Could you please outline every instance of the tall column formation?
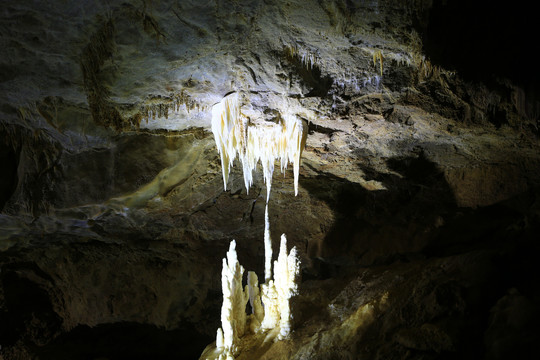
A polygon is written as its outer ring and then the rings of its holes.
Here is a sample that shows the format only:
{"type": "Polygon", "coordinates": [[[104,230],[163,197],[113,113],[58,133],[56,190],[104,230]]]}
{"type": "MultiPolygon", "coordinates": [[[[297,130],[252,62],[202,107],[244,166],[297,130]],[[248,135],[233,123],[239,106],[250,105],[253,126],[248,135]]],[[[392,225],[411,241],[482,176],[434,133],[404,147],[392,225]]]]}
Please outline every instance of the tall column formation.
{"type": "Polygon", "coordinates": [[[224,354],[230,354],[231,356],[237,352],[236,345],[240,337],[244,335],[246,323],[246,306],[249,296],[242,288],[242,278],[244,271],[237,258],[236,247],[236,242],[232,240],[226,256],[223,260],[222,277],[222,284],[223,300],[221,312],[221,316],[222,328],[218,329],[216,340],[216,346],[221,347],[224,354]]]}
{"type": "Polygon", "coordinates": [[[287,241],[284,233],[281,237],[280,251],[278,258],[274,266],[274,279],[278,302],[278,307],[280,310],[280,333],[278,337],[280,339],[287,338],[291,330],[291,324],[292,316],[290,308],[290,299],[294,296],[298,294],[298,286],[297,282],[300,271],[300,264],[297,256],[297,252],[294,246],[287,255],[287,241]]]}
{"type": "Polygon", "coordinates": [[[287,241],[284,233],[281,237],[280,251],[278,258],[274,263],[274,279],[266,283],[261,285],[262,291],[262,301],[264,305],[264,317],[261,326],[261,330],[269,330],[279,327],[280,331],[278,337],[280,339],[286,338],[290,333],[292,316],[290,309],[290,299],[299,292],[297,283],[300,270],[300,266],[295,247],[287,254],[287,241]]]}
{"type": "Polygon", "coordinates": [[[270,281],[272,276],[272,248],[270,230],[269,220],[268,213],[268,202],[265,207],[265,219],[264,238],[265,260],[265,282],[270,281]]]}
{"type": "Polygon", "coordinates": [[[234,359],[234,355],[241,351],[238,344],[247,327],[246,303],[249,300],[253,313],[249,317],[250,330],[255,334],[278,328],[277,339],[284,339],[290,334],[292,315],[290,309],[290,298],[298,293],[298,281],[300,265],[295,247],[287,254],[287,241],[284,233],[281,237],[279,256],[272,266],[272,251],[268,210],[272,178],[275,162],[279,159],[282,173],[290,162],[293,166],[295,195],[298,193],[298,183],[300,158],[305,144],[307,133],[299,119],[289,114],[283,115],[277,123],[251,123],[249,119],[242,114],[237,92],[223,98],[212,110],[212,130],[221,159],[224,187],[226,191],[231,166],[237,156],[242,164],[245,185],[248,192],[253,180],[253,171],[260,160],[262,165],[267,191],[265,211],[264,243],[265,247],[265,281],[259,288],[257,274],[249,271],[246,289],[242,290],[242,277],[244,269],[238,262],[235,249],[236,243],[232,240],[227,256],[223,261],[222,279],[223,301],[221,318],[222,326],[217,332],[215,348],[207,349],[202,353],[201,359],[234,359]]]}

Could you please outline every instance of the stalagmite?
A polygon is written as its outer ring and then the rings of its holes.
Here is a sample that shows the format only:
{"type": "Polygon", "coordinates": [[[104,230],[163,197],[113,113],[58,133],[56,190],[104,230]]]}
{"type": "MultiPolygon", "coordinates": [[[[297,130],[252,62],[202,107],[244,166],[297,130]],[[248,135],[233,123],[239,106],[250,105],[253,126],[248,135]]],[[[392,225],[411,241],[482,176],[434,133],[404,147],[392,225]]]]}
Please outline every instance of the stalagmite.
{"type": "Polygon", "coordinates": [[[223,302],[221,312],[222,332],[218,331],[216,342],[216,346],[221,345],[222,353],[233,356],[237,349],[238,338],[244,335],[246,322],[246,314],[245,310],[249,295],[243,291],[242,284],[242,278],[244,269],[238,262],[236,251],[236,242],[232,239],[226,258],[223,259],[222,282],[223,302]]]}
{"type": "Polygon", "coordinates": [[[280,330],[279,339],[287,337],[291,329],[292,313],[291,315],[289,301],[291,297],[297,294],[298,290],[297,282],[299,274],[300,266],[295,247],[287,255],[287,241],[284,233],[281,238],[280,250],[278,258],[274,263],[274,280],[270,280],[267,284],[262,284],[262,301],[264,304],[264,318],[260,328],[268,330],[279,326],[280,330]]]}
{"type": "Polygon", "coordinates": [[[291,325],[292,315],[290,309],[290,298],[298,294],[298,287],[297,282],[300,271],[300,266],[295,247],[294,246],[287,255],[287,243],[285,234],[282,234],[279,256],[274,266],[274,279],[277,295],[278,306],[280,313],[280,320],[279,324],[280,330],[279,338],[282,339],[287,337],[291,330],[291,325]]]}
{"type": "Polygon", "coordinates": [[[258,282],[258,278],[255,272],[249,270],[248,275],[248,291],[250,304],[252,311],[253,316],[250,322],[250,330],[254,333],[258,331],[264,316],[264,311],[263,306],[261,300],[260,291],[258,282]]]}

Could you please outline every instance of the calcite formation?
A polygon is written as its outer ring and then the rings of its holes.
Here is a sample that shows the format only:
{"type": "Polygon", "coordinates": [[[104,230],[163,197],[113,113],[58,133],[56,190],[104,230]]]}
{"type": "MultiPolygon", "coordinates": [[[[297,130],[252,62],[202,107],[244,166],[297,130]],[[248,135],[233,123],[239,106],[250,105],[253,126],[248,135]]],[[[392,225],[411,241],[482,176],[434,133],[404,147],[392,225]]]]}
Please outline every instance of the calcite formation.
{"type": "Polygon", "coordinates": [[[227,256],[223,259],[222,282],[223,303],[221,310],[221,321],[222,327],[217,330],[215,345],[207,347],[201,356],[201,359],[213,360],[211,359],[225,360],[234,359],[235,355],[241,353],[245,344],[252,344],[254,340],[242,342],[242,337],[249,331],[252,337],[263,336],[270,330],[278,330],[273,335],[279,340],[287,339],[292,329],[291,322],[292,318],[290,298],[298,294],[299,261],[295,247],[287,254],[287,241],[284,233],[281,237],[280,251],[278,258],[274,263],[274,278],[263,284],[259,290],[257,275],[253,272],[248,272],[248,284],[242,289],[242,283],[244,268],[238,263],[235,240],[231,241],[227,256]],[[253,314],[246,315],[246,305],[249,301],[253,314]]]}
{"type": "Polygon", "coordinates": [[[238,339],[244,335],[246,324],[246,305],[249,298],[249,293],[244,291],[242,287],[242,280],[244,269],[239,263],[237,258],[236,247],[236,242],[232,240],[226,258],[223,259],[222,280],[222,284],[223,302],[221,312],[221,319],[222,327],[217,331],[216,342],[216,347],[221,353],[219,358],[228,358],[238,351],[237,347],[238,339]]]}
{"type": "Polygon", "coordinates": [[[285,234],[281,235],[279,255],[273,266],[274,275],[272,280],[272,251],[268,213],[268,206],[275,160],[281,160],[282,173],[289,162],[293,162],[295,194],[298,194],[298,180],[300,157],[305,144],[306,134],[301,122],[289,116],[278,123],[266,124],[257,126],[250,123],[249,119],[242,115],[237,93],[233,93],[227,96],[212,108],[212,129],[221,158],[224,186],[226,190],[230,169],[237,154],[243,166],[245,186],[248,192],[252,182],[252,173],[260,159],[262,164],[267,190],[265,213],[264,242],[265,250],[265,282],[259,289],[257,275],[253,272],[248,273],[248,285],[242,290],[243,267],[239,264],[235,250],[236,242],[231,241],[227,257],[223,259],[222,282],[223,303],[221,311],[221,320],[222,326],[217,332],[215,347],[206,348],[200,359],[230,360],[243,350],[239,342],[247,327],[256,335],[278,328],[277,339],[284,339],[290,334],[292,318],[290,300],[298,291],[297,283],[300,271],[299,259],[295,247],[287,253],[287,240],[285,234]],[[248,299],[252,310],[248,324],[245,310],[248,299]]]}
{"type": "Polygon", "coordinates": [[[302,125],[301,121],[291,114],[283,114],[277,123],[261,123],[255,124],[240,111],[239,97],[237,93],[232,93],[224,98],[212,108],[212,130],[221,159],[224,185],[226,190],[230,170],[237,155],[243,167],[245,186],[248,192],[253,182],[252,174],[258,162],[262,164],[264,177],[267,188],[267,202],[269,197],[274,169],[274,163],[279,159],[282,173],[289,163],[293,163],[295,195],[298,193],[298,183],[300,159],[305,143],[307,134],[302,125]]]}
{"type": "Polygon", "coordinates": [[[294,246],[288,254],[287,251],[287,241],[284,233],[282,234],[278,258],[274,263],[274,279],[262,285],[262,301],[265,306],[264,318],[261,327],[264,331],[278,327],[280,331],[278,337],[280,339],[286,338],[289,334],[291,330],[291,323],[292,317],[290,303],[290,298],[298,294],[298,285],[297,283],[300,270],[296,249],[294,246]]]}

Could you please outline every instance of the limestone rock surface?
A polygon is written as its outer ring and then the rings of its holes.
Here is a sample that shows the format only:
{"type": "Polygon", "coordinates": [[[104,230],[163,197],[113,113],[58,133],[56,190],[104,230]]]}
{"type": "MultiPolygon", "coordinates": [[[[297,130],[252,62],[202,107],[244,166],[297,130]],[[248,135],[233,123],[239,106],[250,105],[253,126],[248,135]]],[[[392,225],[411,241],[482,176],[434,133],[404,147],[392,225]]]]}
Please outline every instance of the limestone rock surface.
{"type": "Polygon", "coordinates": [[[231,169],[227,191],[223,191],[222,168],[211,128],[211,107],[233,92],[238,94],[241,113],[252,122],[277,122],[288,116],[306,125],[308,134],[300,165],[298,193],[295,197],[293,170],[275,171],[269,208],[273,248],[279,248],[279,235],[286,232],[289,246],[296,247],[302,265],[298,299],[290,308],[294,318],[290,341],[260,343],[237,359],[357,359],[522,358],[536,350],[539,295],[535,278],[540,228],[539,80],[534,57],[523,55],[536,31],[529,6],[486,4],[466,1],[255,0],[177,1],[4,1],[0,14],[0,329],[1,359],[197,359],[220,325],[221,261],[231,240],[236,238],[239,263],[264,279],[264,220],[266,193],[263,176],[256,172],[248,195],[238,161],[231,169]]]}

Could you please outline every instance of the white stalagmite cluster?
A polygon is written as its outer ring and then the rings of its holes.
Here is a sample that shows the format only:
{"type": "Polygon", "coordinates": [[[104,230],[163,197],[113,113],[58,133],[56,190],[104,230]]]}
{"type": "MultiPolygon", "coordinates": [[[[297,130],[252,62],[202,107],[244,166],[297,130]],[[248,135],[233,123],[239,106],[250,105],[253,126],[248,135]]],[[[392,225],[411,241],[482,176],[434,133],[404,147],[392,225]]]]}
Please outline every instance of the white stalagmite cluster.
{"type": "Polygon", "coordinates": [[[298,286],[297,284],[300,268],[295,246],[287,255],[287,241],[284,233],[281,238],[280,250],[278,258],[274,263],[274,280],[271,280],[267,283],[262,285],[262,301],[265,305],[264,310],[264,317],[261,326],[263,330],[273,329],[279,326],[280,332],[277,338],[281,339],[285,338],[290,334],[292,315],[290,309],[290,298],[298,293],[298,286]]]}
{"type": "Polygon", "coordinates": [[[241,112],[237,93],[232,93],[224,98],[212,108],[212,130],[221,159],[224,184],[226,190],[229,173],[234,160],[238,156],[243,166],[244,182],[248,192],[253,180],[252,173],[260,159],[262,165],[265,182],[267,186],[267,202],[269,197],[275,160],[280,160],[282,173],[289,163],[293,163],[295,194],[298,194],[298,184],[300,157],[306,140],[306,133],[303,128],[301,120],[289,114],[284,114],[278,123],[259,124],[254,125],[241,112]]]}
{"type": "Polygon", "coordinates": [[[290,335],[292,315],[290,309],[290,298],[298,293],[297,283],[300,269],[300,264],[294,246],[287,255],[286,236],[282,234],[279,257],[274,263],[274,277],[259,287],[257,275],[253,271],[248,272],[246,288],[242,289],[242,281],[244,269],[238,262],[236,250],[236,242],[232,240],[226,256],[223,260],[222,279],[223,302],[221,312],[221,319],[222,327],[217,330],[215,347],[208,346],[202,354],[201,359],[212,360],[234,360],[234,356],[242,350],[240,339],[248,330],[253,334],[258,334],[270,330],[277,329],[277,339],[282,340],[290,335]],[[253,314],[246,315],[246,305],[249,300],[253,314]]]}
{"type": "Polygon", "coordinates": [[[234,93],[226,97],[212,109],[212,129],[221,158],[225,190],[233,160],[238,156],[243,165],[245,186],[248,190],[252,183],[252,173],[258,161],[262,163],[267,190],[264,237],[265,251],[265,283],[259,286],[257,275],[253,272],[248,272],[247,286],[242,290],[243,267],[238,262],[236,251],[236,242],[232,240],[227,255],[223,260],[222,279],[223,303],[221,313],[222,326],[217,332],[215,347],[208,346],[202,354],[201,359],[233,360],[241,349],[241,339],[248,328],[253,335],[276,329],[278,339],[284,339],[290,334],[292,316],[290,308],[290,298],[298,293],[298,281],[300,265],[295,247],[287,254],[287,241],[284,233],[281,238],[279,255],[272,268],[272,251],[268,210],[268,204],[275,161],[280,159],[282,172],[290,161],[294,165],[295,195],[298,191],[298,178],[300,158],[306,139],[306,134],[301,122],[292,117],[286,117],[277,124],[255,126],[241,113],[238,101],[238,95],[234,93]],[[246,305],[249,300],[253,314],[246,316],[246,305]]]}
{"type": "Polygon", "coordinates": [[[244,269],[238,262],[236,250],[236,242],[232,240],[226,258],[223,259],[222,278],[222,282],[223,302],[221,312],[221,316],[222,328],[218,329],[216,340],[216,346],[222,353],[224,359],[232,357],[237,350],[236,345],[240,337],[244,335],[246,323],[246,305],[249,297],[247,293],[243,291],[242,284],[242,280],[244,269]]]}
{"type": "Polygon", "coordinates": [[[274,263],[274,277],[259,287],[257,275],[253,272],[248,272],[247,285],[242,290],[242,281],[244,269],[238,262],[235,248],[237,243],[232,239],[227,256],[223,259],[222,280],[223,302],[221,312],[222,327],[217,330],[215,348],[207,349],[203,352],[202,359],[232,360],[241,350],[240,340],[248,329],[253,334],[262,333],[269,330],[278,329],[277,337],[280,341],[290,335],[292,315],[290,309],[290,298],[298,293],[297,283],[300,269],[300,264],[294,246],[287,255],[287,241],[284,233],[281,237],[280,251],[278,258],[274,263]],[[249,300],[253,314],[246,315],[246,305],[249,300]]]}

